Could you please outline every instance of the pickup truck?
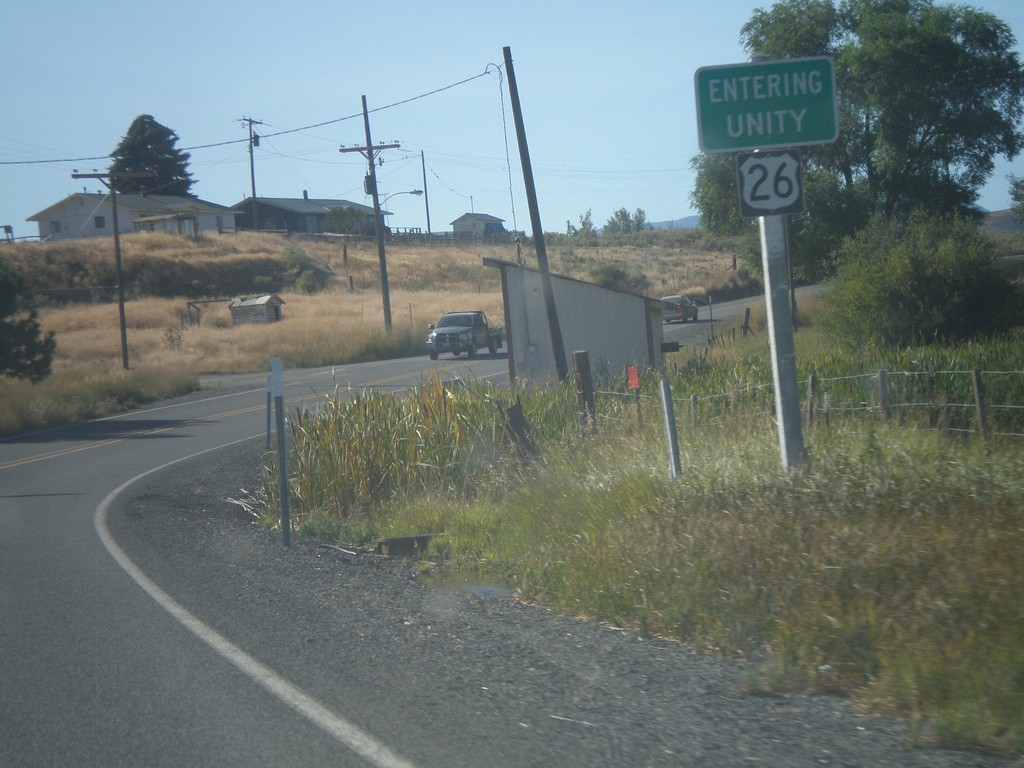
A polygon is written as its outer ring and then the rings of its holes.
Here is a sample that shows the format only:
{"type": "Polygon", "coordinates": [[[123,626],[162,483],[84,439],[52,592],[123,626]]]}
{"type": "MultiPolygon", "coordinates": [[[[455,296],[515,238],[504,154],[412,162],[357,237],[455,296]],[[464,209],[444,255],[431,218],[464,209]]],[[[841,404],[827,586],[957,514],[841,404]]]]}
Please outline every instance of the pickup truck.
{"type": "Polygon", "coordinates": [[[478,349],[486,348],[493,356],[502,346],[502,328],[490,325],[484,311],[461,311],[447,313],[440,318],[437,324],[428,325],[429,334],[426,340],[427,351],[431,360],[437,360],[439,353],[450,352],[456,357],[465,351],[470,358],[475,357],[478,349]]]}

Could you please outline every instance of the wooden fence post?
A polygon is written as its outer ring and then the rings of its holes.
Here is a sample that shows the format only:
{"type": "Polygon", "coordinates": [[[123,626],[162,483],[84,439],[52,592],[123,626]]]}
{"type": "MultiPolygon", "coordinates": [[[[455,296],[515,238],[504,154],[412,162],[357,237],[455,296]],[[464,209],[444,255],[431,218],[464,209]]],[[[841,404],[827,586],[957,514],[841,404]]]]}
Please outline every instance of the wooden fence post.
{"type": "Polygon", "coordinates": [[[742,338],[746,338],[751,331],[749,322],[750,320],[751,310],[749,307],[745,307],[744,316],[743,322],[741,328],[741,334],[742,338]]]}
{"type": "Polygon", "coordinates": [[[880,369],[878,375],[879,403],[880,414],[883,421],[888,419],[889,411],[888,373],[886,369],[880,369]]]}
{"type": "Polygon", "coordinates": [[[592,379],[589,361],[589,352],[585,350],[573,352],[572,356],[576,383],[581,434],[586,434],[589,426],[589,431],[596,431],[596,410],[592,379]]]}
{"type": "Polygon", "coordinates": [[[929,404],[928,416],[930,429],[937,429],[939,421],[939,409],[936,401],[935,382],[934,364],[932,358],[928,357],[926,361],[927,372],[926,383],[927,400],[929,404]]]}
{"type": "Polygon", "coordinates": [[[696,428],[698,424],[698,398],[696,394],[691,394],[690,399],[690,408],[691,422],[693,427],[696,428]]]}
{"type": "Polygon", "coordinates": [[[807,421],[809,430],[814,426],[816,401],[817,380],[817,376],[816,372],[812,372],[808,380],[807,403],[807,421]]]}
{"type": "Polygon", "coordinates": [[[979,368],[972,371],[972,384],[974,393],[976,413],[979,431],[982,441],[986,440],[987,436],[986,407],[984,393],[984,386],[979,368]]]}

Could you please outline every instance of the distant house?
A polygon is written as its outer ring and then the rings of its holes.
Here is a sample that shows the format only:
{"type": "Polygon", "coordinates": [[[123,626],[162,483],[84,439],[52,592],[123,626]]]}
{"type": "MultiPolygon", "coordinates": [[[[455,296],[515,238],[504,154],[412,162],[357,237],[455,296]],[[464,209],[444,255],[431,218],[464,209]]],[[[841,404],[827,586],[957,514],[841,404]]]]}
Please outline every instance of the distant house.
{"type": "Polygon", "coordinates": [[[265,324],[280,321],[282,317],[282,312],[281,308],[285,303],[276,293],[253,298],[235,298],[229,301],[228,306],[232,320],[232,325],[255,324],[265,324]]]}
{"type": "MultiPolygon", "coordinates": [[[[233,230],[235,225],[233,212],[230,208],[192,197],[163,195],[146,195],[118,193],[118,224],[120,232],[145,231],[168,231],[195,236],[204,232],[220,232],[233,230]]],[[[113,204],[109,194],[83,192],[74,194],[26,219],[38,224],[40,240],[55,240],[113,235],[113,204]]]]}
{"type": "Polygon", "coordinates": [[[506,238],[508,234],[503,225],[504,220],[494,216],[486,214],[465,213],[451,223],[455,239],[490,240],[496,239],[500,240],[506,238]]]}
{"type": "MultiPolygon", "coordinates": [[[[278,198],[256,197],[258,226],[254,227],[252,219],[253,213],[252,197],[247,198],[233,206],[236,224],[239,229],[273,230],[304,234],[324,232],[324,220],[331,208],[346,208],[355,209],[363,215],[368,226],[372,231],[374,223],[374,208],[342,199],[320,199],[310,198],[304,193],[303,198],[278,198]]],[[[382,210],[382,214],[388,213],[382,210]]]]}

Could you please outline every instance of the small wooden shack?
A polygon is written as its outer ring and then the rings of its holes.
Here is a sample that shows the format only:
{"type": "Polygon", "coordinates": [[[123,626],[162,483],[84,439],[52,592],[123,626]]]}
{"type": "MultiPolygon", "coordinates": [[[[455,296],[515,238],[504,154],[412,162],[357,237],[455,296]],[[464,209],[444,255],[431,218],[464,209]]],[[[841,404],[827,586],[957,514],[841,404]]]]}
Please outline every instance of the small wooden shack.
{"type": "Polygon", "coordinates": [[[228,304],[232,320],[232,325],[253,324],[265,324],[282,320],[281,308],[285,302],[274,293],[253,298],[232,298],[228,304]]]}

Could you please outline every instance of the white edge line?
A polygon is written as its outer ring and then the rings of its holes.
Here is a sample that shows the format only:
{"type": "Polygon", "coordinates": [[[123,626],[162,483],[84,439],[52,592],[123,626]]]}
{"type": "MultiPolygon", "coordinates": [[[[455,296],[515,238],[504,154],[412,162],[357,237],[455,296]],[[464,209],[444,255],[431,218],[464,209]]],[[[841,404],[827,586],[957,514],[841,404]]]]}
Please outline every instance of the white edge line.
{"type": "Polygon", "coordinates": [[[105,497],[96,509],[94,517],[94,527],[103,545],[118,564],[144,591],[185,628],[244,674],[292,709],[327,733],[339,742],[380,768],[415,768],[414,764],[402,758],[355,725],[334,713],[273,670],[239,648],[188,611],[155,583],[133,562],[114,540],[107,524],[108,511],[115,499],[128,487],[146,476],[181,462],[213,451],[260,437],[256,435],[192,454],[153,468],[124,482],[105,497]]]}

